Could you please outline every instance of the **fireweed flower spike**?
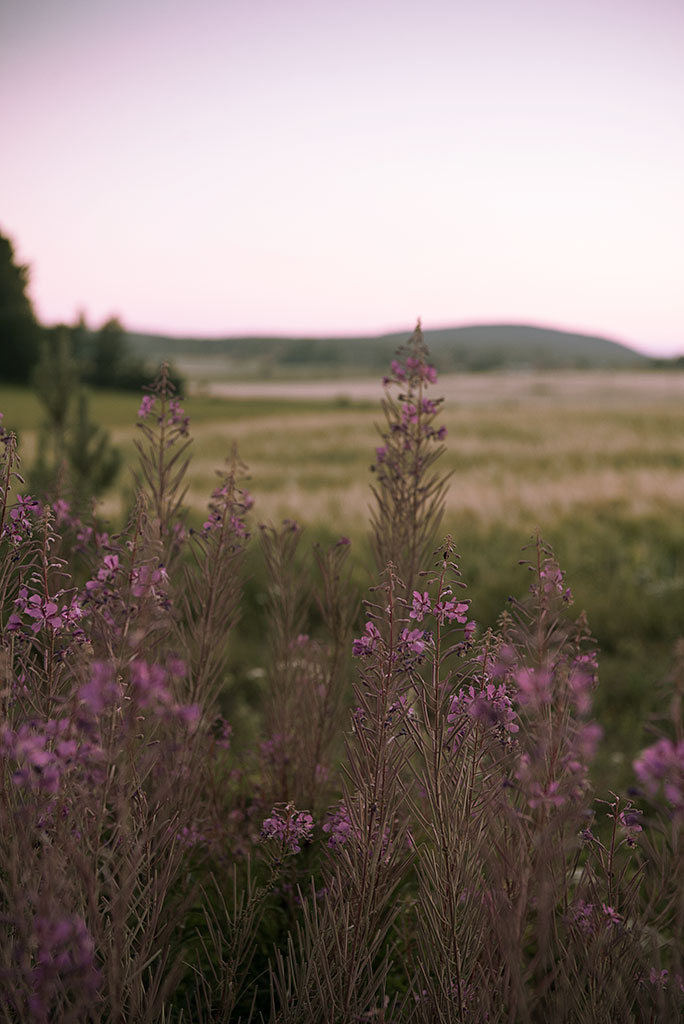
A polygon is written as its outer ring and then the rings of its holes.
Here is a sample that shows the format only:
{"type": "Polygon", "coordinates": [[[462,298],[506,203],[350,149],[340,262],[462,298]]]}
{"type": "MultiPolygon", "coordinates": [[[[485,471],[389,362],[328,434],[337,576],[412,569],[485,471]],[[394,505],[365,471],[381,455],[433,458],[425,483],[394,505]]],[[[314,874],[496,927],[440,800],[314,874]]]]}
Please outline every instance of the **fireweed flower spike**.
{"type": "Polygon", "coordinates": [[[413,593],[419,571],[425,563],[434,545],[435,537],[442,515],[448,477],[434,470],[441,451],[440,443],[446,435],[445,428],[436,426],[443,399],[429,399],[425,391],[437,381],[436,371],[428,364],[428,354],[419,322],[413,335],[392,363],[390,375],[384,378],[385,394],[383,401],[384,424],[379,430],[383,443],[376,448],[376,461],[372,469],[375,475],[372,489],[375,500],[372,516],[372,541],[378,569],[381,573],[390,562],[396,567],[397,576],[405,583],[407,595],[413,593]]]}

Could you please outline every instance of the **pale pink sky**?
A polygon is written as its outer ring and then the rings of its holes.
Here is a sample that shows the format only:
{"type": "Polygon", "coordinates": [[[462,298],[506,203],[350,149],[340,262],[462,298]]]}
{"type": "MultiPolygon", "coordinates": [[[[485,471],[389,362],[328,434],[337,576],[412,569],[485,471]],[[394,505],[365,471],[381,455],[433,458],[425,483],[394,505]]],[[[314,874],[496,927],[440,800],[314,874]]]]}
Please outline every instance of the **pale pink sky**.
{"type": "Polygon", "coordinates": [[[410,328],[419,314],[427,327],[486,321],[543,323],[598,332],[656,353],[684,352],[684,4],[683,0],[193,0],[16,0],[0,4],[0,80],[2,136],[0,230],[14,238],[20,258],[32,265],[31,295],[42,320],[72,320],[82,308],[94,325],[117,313],[128,327],[172,333],[347,333],[410,328]]]}

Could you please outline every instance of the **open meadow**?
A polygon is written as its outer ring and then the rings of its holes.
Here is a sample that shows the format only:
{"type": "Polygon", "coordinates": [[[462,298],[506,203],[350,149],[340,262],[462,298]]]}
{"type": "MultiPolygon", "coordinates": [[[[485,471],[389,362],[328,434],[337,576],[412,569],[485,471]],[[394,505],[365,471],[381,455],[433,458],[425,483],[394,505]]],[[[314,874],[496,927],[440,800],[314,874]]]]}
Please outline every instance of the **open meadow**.
{"type": "MultiPolygon", "coordinates": [[[[546,531],[559,516],[611,508],[617,513],[646,517],[681,509],[684,498],[684,375],[677,372],[562,371],[473,374],[442,378],[433,391],[445,399],[441,421],[448,429],[443,465],[455,474],[446,499],[448,527],[456,533],[463,519],[546,531]]],[[[202,513],[217,470],[236,444],[250,471],[257,519],[274,520],[287,517],[334,532],[362,535],[367,524],[369,466],[374,458],[383,388],[379,382],[364,380],[259,384],[218,381],[196,393],[191,380],[184,406],[191,419],[194,444],[187,499],[190,508],[202,513]]],[[[93,395],[93,413],[131,465],[139,397],[107,392],[93,395]]],[[[35,455],[39,406],[31,392],[0,387],[0,401],[7,426],[19,432],[26,469],[35,455]]],[[[125,471],[104,501],[104,514],[120,518],[127,481],[125,471]]]]}

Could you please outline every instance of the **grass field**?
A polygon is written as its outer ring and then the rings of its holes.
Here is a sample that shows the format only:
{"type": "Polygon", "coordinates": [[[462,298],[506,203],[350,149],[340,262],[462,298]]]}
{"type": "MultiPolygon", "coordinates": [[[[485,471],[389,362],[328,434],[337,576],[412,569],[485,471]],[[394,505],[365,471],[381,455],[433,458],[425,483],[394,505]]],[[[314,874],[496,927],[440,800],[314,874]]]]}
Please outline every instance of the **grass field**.
{"type": "MultiPolygon", "coordinates": [[[[449,526],[456,532],[463,517],[489,524],[498,522],[546,531],[557,518],[579,510],[610,507],[639,516],[677,510],[684,505],[684,375],[654,372],[635,373],[473,374],[441,381],[434,392],[446,395],[443,419],[448,431],[444,465],[455,473],[448,497],[449,526]]],[[[367,518],[369,468],[373,455],[382,389],[375,381],[321,382],[255,386],[217,383],[215,395],[195,394],[184,402],[191,419],[194,447],[188,501],[200,509],[212,484],[214,471],[236,443],[251,472],[257,517],[268,520],[288,516],[316,525],[334,518],[343,533],[360,534],[367,518]]],[[[127,464],[133,460],[137,396],[99,392],[92,400],[92,414],[123,450],[127,464]]],[[[0,404],[7,426],[19,433],[27,470],[34,455],[39,409],[33,394],[0,387],[0,404]]],[[[106,495],[106,511],[117,514],[118,493],[106,495]]]]}
{"type": "MultiPolygon", "coordinates": [[[[441,379],[433,392],[447,396],[442,419],[448,430],[443,466],[452,472],[443,530],[452,533],[462,554],[462,573],[470,588],[476,619],[485,624],[494,622],[510,594],[525,590],[525,577],[517,564],[522,548],[536,529],[553,545],[602,650],[602,681],[597,708],[608,738],[606,749],[617,773],[642,740],[642,725],[657,706],[656,684],[668,672],[673,644],[682,629],[684,598],[684,373],[622,372],[483,374],[441,379]]],[[[197,519],[215,482],[215,472],[236,443],[249,470],[256,522],[295,518],[319,537],[351,536],[355,546],[355,573],[362,588],[374,580],[364,531],[368,520],[370,469],[378,436],[380,384],[366,380],[254,386],[216,382],[212,392],[192,393],[185,403],[194,440],[187,501],[197,519]]],[[[92,400],[91,413],[122,450],[126,464],[116,487],[104,497],[102,512],[116,523],[131,495],[130,466],[134,460],[138,396],[99,392],[92,400]]],[[[32,393],[0,387],[0,405],[6,428],[17,430],[29,484],[40,410],[32,393]]],[[[259,568],[254,562],[253,617],[243,625],[242,642],[259,644],[259,568]]]]}

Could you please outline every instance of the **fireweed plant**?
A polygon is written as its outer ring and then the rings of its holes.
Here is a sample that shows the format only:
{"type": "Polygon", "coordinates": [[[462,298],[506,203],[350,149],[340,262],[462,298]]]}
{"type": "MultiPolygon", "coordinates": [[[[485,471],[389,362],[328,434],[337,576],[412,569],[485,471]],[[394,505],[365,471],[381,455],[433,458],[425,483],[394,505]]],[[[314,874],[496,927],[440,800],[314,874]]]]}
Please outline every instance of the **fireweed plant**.
{"type": "Polygon", "coordinates": [[[679,1021],[684,1007],[684,650],[678,650],[667,696],[668,715],[634,765],[634,789],[626,795],[591,792],[588,769],[602,734],[591,718],[598,660],[584,615],[573,616],[571,592],[549,546],[536,536],[525,552],[528,593],[505,609],[495,630],[478,630],[451,536],[437,543],[447,480],[437,467],[444,439],[435,379],[419,326],[385,378],[384,422],[374,464],[371,536],[378,574],[361,616],[348,571],[350,545],[346,539],[302,557],[302,530],[292,522],[259,528],[268,585],[265,607],[269,660],[262,692],[261,737],[247,744],[223,717],[231,637],[239,623],[251,501],[237,452],[219,474],[203,525],[191,529],[182,506],[190,424],[163,368],[139,408],[137,498],[126,529],[115,535],[74,512],[66,494],[45,505],[25,493],[15,438],[0,422],[0,1018],[8,1022],[361,1022],[552,1022],[679,1021]]]}

